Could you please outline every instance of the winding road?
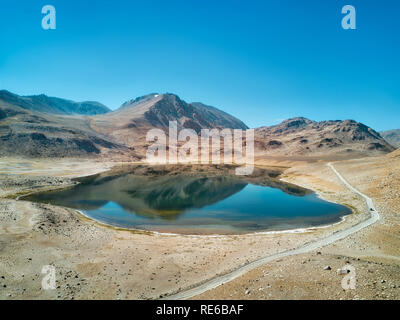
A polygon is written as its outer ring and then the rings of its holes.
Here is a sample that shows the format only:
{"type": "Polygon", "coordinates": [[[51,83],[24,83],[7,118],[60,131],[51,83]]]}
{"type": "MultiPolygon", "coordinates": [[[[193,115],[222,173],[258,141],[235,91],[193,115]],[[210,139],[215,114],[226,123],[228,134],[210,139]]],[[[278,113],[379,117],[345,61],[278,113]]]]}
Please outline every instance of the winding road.
{"type": "Polygon", "coordinates": [[[223,275],[218,276],[192,288],[164,297],[163,300],[181,300],[188,299],[215,288],[223,284],[231,281],[252,270],[272,261],[293,255],[302,254],[306,253],[333,243],[357,232],[371,225],[380,219],[380,215],[375,208],[372,199],[367,196],[349,184],[334,167],[331,163],[327,164],[344,184],[348,188],[353,192],[359,195],[365,199],[371,216],[367,219],[355,225],[343,230],[337,232],[327,237],[304,245],[298,248],[288,250],[261,258],[241,266],[223,275]]]}

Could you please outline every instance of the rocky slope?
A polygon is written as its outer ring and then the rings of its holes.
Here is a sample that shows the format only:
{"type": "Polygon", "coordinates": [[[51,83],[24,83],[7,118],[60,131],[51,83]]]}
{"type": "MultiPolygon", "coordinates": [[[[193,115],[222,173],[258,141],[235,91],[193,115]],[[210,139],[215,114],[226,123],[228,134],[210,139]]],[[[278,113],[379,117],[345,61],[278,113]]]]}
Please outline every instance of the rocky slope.
{"type": "Polygon", "coordinates": [[[30,109],[42,108],[36,104],[31,108],[24,108],[17,105],[13,105],[11,101],[7,102],[0,100],[0,156],[10,156],[47,157],[83,157],[98,156],[112,152],[114,154],[122,154],[130,151],[130,149],[112,141],[107,137],[99,133],[92,130],[89,125],[88,119],[80,115],[70,115],[52,114],[45,112],[38,112],[30,109]]]}
{"type": "Polygon", "coordinates": [[[220,128],[242,129],[244,130],[248,128],[242,121],[216,108],[205,105],[201,103],[188,103],[180,99],[177,95],[171,94],[150,94],[124,103],[119,109],[114,112],[98,117],[92,119],[100,123],[105,120],[118,124],[118,128],[130,129],[143,127],[147,128],[151,127],[164,129],[169,127],[169,121],[178,121],[178,128],[191,128],[198,132],[202,129],[207,128],[220,128]]]}
{"type": "Polygon", "coordinates": [[[248,129],[244,123],[230,115],[215,108],[198,103],[189,104],[172,94],[152,94],[134,99],[125,103],[117,110],[113,112],[99,103],[91,102],[78,103],[58,98],[51,98],[44,95],[25,97],[19,96],[6,91],[0,91],[0,156],[16,155],[34,157],[57,157],[106,156],[134,160],[140,159],[145,153],[148,144],[145,139],[147,131],[153,128],[160,128],[168,131],[169,121],[177,121],[179,129],[186,128],[192,128],[198,132],[204,128],[217,128],[248,129]]]}
{"type": "MultiPolygon", "coordinates": [[[[242,121],[216,108],[199,103],[187,103],[174,94],[151,94],[128,101],[115,111],[111,112],[101,104],[92,102],[79,103],[57,98],[51,98],[44,95],[27,97],[23,97],[4,91],[0,91],[0,156],[16,155],[34,157],[69,157],[104,156],[122,160],[137,160],[143,157],[150,143],[146,141],[146,134],[150,129],[157,128],[164,130],[168,134],[169,121],[177,121],[178,129],[187,128],[193,129],[198,133],[203,129],[240,129],[244,130],[248,128],[242,121]]],[[[255,128],[255,150],[257,156],[289,157],[294,158],[314,157],[319,158],[348,158],[373,155],[391,152],[395,149],[383,139],[381,135],[372,129],[353,120],[316,122],[305,118],[296,118],[287,120],[276,126],[255,128]]]]}
{"type": "Polygon", "coordinates": [[[256,129],[255,138],[256,151],[258,155],[287,156],[294,156],[298,157],[309,156],[314,156],[322,158],[329,157],[352,157],[372,155],[391,152],[395,149],[383,139],[380,134],[363,124],[353,120],[316,122],[305,118],[293,118],[282,122],[281,124],[269,127],[263,127],[256,129]]]}
{"type": "Polygon", "coordinates": [[[390,130],[382,132],[380,132],[381,136],[388,142],[393,146],[397,148],[400,148],[400,129],[393,129],[395,130],[390,130]]]}
{"type": "Polygon", "coordinates": [[[220,129],[227,128],[244,130],[248,128],[242,121],[216,108],[199,103],[188,103],[180,99],[177,95],[171,94],[150,94],[124,103],[118,110],[108,114],[92,117],[91,126],[94,129],[104,134],[110,135],[114,140],[127,146],[133,146],[137,148],[138,152],[144,154],[149,144],[146,141],[146,135],[149,129],[156,128],[162,129],[168,134],[169,121],[177,121],[178,126],[178,130],[185,128],[194,129],[198,134],[203,129],[220,129]]]}

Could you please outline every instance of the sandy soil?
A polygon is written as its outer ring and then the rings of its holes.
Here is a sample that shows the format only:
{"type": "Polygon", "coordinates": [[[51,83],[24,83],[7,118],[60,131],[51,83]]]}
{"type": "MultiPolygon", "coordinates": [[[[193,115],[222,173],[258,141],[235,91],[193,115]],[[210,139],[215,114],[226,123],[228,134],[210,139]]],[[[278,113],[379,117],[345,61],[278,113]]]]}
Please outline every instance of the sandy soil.
{"type": "MultiPolygon", "coordinates": [[[[347,190],[324,163],[316,161],[306,163],[297,161],[260,160],[259,165],[287,167],[283,179],[315,190],[325,199],[342,203],[352,207],[356,213],[348,217],[345,222],[327,228],[315,229],[302,233],[258,234],[238,236],[219,236],[215,237],[170,235],[118,230],[100,225],[83,217],[70,209],[9,199],[19,194],[48,188],[63,187],[72,183],[70,178],[100,172],[111,168],[115,163],[78,160],[59,160],[37,161],[7,158],[0,161],[0,299],[149,299],[158,298],[195,285],[247,262],[270,254],[297,247],[316,238],[323,237],[366,218],[365,204],[361,199],[347,190]],[[46,290],[41,289],[42,276],[41,271],[44,265],[52,265],[56,268],[57,290],[46,290]]],[[[374,199],[384,217],[381,223],[346,239],[310,254],[290,257],[270,263],[218,288],[209,291],[198,297],[226,299],[235,298],[265,299],[296,298],[396,298],[400,296],[399,248],[398,209],[398,191],[391,196],[394,201],[388,201],[384,188],[375,187],[379,193],[375,194],[368,188],[378,183],[387,184],[389,191],[400,180],[386,180],[383,169],[375,171],[376,180],[368,181],[361,172],[365,172],[365,177],[371,178],[371,166],[381,164],[380,158],[367,160],[347,161],[334,164],[354,185],[374,199]],[[340,286],[341,276],[336,275],[336,269],[342,266],[349,261],[357,270],[357,289],[346,292],[340,286]],[[328,264],[332,270],[323,270],[328,264]],[[355,168],[360,171],[358,176],[355,168]]]]}
{"type": "MultiPolygon", "coordinates": [[[[231,282],[196,297],[198,299],[364,299],[400,299],[400,293],[400,159],[392,154],[384,157],[351,160],[335,162],[335,166],[349,182],[374,200],[376,206],[381,214],[381,219],[375,224],[345,239],[311,253],[289,257],[273,262],[254,270],[231,282]],[[348,265],[354,266],[356,274],[356,290],[344,290],[341,284],[344,274],[337,274],[337,270],[348,265]]],[[[317,162],[312,164],[298,164],[285,172],[287,180],[303,186],[312,188],[320,192],[324,190],[323,196],[335,198],[345,203],[341,187],[338,182],[327,170],[326,166],[322,163],[317,162]]]]}

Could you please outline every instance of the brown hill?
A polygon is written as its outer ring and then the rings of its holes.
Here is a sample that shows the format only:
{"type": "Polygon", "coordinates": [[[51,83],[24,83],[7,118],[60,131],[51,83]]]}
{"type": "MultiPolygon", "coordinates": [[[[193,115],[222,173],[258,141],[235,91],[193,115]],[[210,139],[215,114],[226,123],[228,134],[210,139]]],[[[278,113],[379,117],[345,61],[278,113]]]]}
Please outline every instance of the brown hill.
{"type": "Polygon", "coordinates": [[[91,156],[106,156],[133,159],[141,158],[139,154],[144,155],[148,145],[145,140],[147,131],[153,128],[167,129],[170,121],[177,121],[179,129],[184,128],[191,128],[197,131],[204,128],[229,128],[248,129],[244,123],[230,115],[215,108],[198,103],[189,104],[172,94],[152,94],[129,101],[124,104],[116,111],[98,115],[86,116],[76,113],[77,108],[63,102],[68,100],[56,98],[49,98],[43,95],[32,97],[22,97],[3,90],[0,95],[0,156],[15,155],[34,157],[68,157],[91,156]]]}
{"type": "Polygon", "coordinates": [[[15,155],[33,157],[79,157],[98,156],[112,152],[112,154],[121,154],[131,151],[127,147],[109,140],[109,138],[99,133],[92,130],[88,124],[89,120],[85,116],[75,115],[71,116],[34,111],[17,106],[0,99],[0,156],[10,156],[15,155]]]}
{"type": "MultiPolygon", "coordinates": [[[[168,133],[169,121],[177,121],[178,129],[191,128],[199,133],[201,129],[221,129],[225,128],[236,129],[247,129],[246,125],[240,120],[218,109],[198,103],[187,103],[174,94],[151,94],[128,101],[115,111],[96,115],[66,114],[73,111],[72,107],[66,111],[58,105],[48,101],[68,101],[63,99],[43,97],[39,98],[21,97],[3,91],[0,97],[0,156],[16,155],[34,157],[73,157],[104,156],[119,159],[137,160],[144,156],[150,143],[146,142],[146,135],[149,129],[159,128],[168,133]]],[[[333,158],[338,157],[348,158],[388,153],[394,150],[377,132],[366,126],[353,120],[316,122],[302,117],[287,120],[276,126],[262,127],[255,130],[255,148],[257,156],[333,158]]]]}
{"type": "Polygon", "coordinates": [[[174,94],[151,94],[126,102],[118,110],[92,119],[99,122],[105,121],[118,122],[118,127],[133,128],[147,127],[160,128],[168,128],[170,121],[178,121],[178,128],[191,128],[197,131],[206,128],[223,128],[242,129],[244,130],[248,128],[243,122],[232,116],[216,108],[199,103],[187,103],[174,94]]]}
{"type": "Polygon", "coordinates": [[[372,155],[391,152],[395,149],[383,139],[377,132],[363,124],[353,120],[316,122],[305,118],[293,118],[282,122],[281,124],[269,127],[263,127],[256,129],[255,138],[256,151],[258,155],[285,156],[297,156],[295,157],[310,156],[323,158],[330,157],[355,157],[372,155]]]}
{"type": "Polygon", "coordinates": [[[243,122],[232,116],[216,108],[199,103],[187,103],[174,94],[150,94],[124,103],[118,110],[107,114],[91,117],[90,125],[95,130],[104,134],[109,135],[116,141],[127,146],[133,146],[139,150],[144,154],[148,144],[145,140],[147,131],[152,128],[159,128],[164,130],[168,134],[169,121],[177,121],[178,129],[187,128],[194,129],[198,134],[203,129],[218,129],[227,128],[244,130],[248,128],[243,122]]]}

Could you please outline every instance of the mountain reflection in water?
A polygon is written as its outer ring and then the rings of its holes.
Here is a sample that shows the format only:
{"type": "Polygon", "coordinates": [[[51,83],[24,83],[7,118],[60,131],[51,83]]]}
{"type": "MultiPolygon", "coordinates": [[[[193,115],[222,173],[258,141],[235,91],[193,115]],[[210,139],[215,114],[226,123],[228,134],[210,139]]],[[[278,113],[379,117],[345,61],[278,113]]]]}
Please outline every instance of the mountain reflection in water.
{"type": "Polygon", "coordinates": [[[35,194],[25,198],[29,200],[48,203],[81,210],[87,215],[95,219],[115,226],[153,230],[170,230],[185,229],[184,233],[207,233],[206,229],[226,233],[288,228],[316,225],[338,221],[342,215],[350,213],[346,207],[323,201],[307,190],[272,179],[267,178],[256,184],[231,176],[217,176],[174,174],[176,175],[162,174],[152,176],[126,172],[111,175],[102,174],[80,179],[80,184],[74,187],[62,190],[35,194]]]}

